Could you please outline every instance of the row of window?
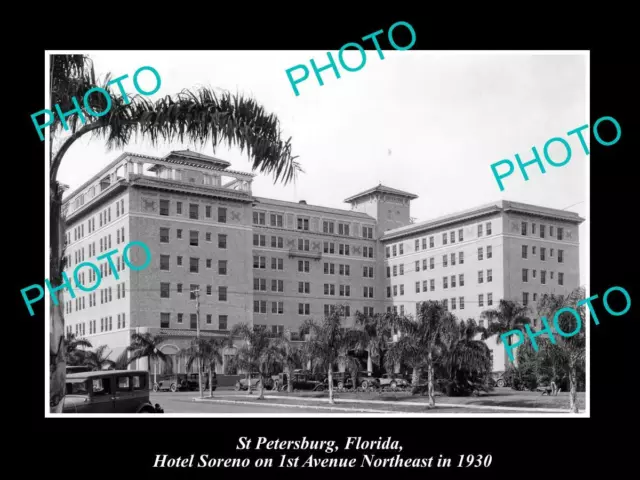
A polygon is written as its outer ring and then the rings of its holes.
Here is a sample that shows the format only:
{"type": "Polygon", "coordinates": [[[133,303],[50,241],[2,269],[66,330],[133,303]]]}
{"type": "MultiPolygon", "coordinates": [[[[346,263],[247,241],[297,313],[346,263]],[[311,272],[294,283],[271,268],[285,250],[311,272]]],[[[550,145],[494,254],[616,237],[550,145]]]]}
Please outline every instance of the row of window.
{"type": "MultiPolygon", "coordinates": [[[[188,218],[194,220],[200,220],[200,204],[190,203],[188,205],[188,218]]],[[[160,216],[170,216],[170,200],[166,199],[160,199],[160,216]]],[[[217,207],[217,223],[227,223],[227,208],[223,207],[217,207]]],[[[212,205],[205,205],[204,214],[204,218],[212,218],[212,205]]],[[[176,215],[183,215],[183,201],[176,201],[176,215]]]]}
{"type": "MultiPolygon", "coordinates": [[[[529,282],[529,269],[524,269],[523,267],[522,272],[522,282],[529,282]]],[[[547,283],[546,277],[547,271],[545,270],[540,270],[540,283],[543,284],[547,283]]],[[[558,272],[557,281],[559,285],[564,285],[564,272],[558,272]]],[[[532,278],[536,278],[537,274],[537,270],[533,269],[532,272],[532,278]]],[[[550,270],[549,275],[551,280],[555,279],[554,278],[554,272],[550,270]]]]}
{"type": "MultiPolygon", "coordinates": [[[[106,332],[113,331],[113,316],[109,316],[100,318],[100,328],[99,333],[97,327],[97,320],[92,320],[88,321],[89,325],[89,335],[106,332]]],[[[122,313],[116,315],[116,329],[122,329],[126,328],[126,314],[122,313]]],[[[86,322],[85,322],[75,324],[75,335],[78,337],[86,335],[86,327],[85,329],[86,322]]],[[[72,333],[74,330],[72,326],[69,325],[66,327],[67,333],[72,333]]]]}
{"type": "MultiPolygon", "coordinates": [[[[344,236],[351,236],[350,227],[349,223],[324,220],[323,223],[323,233],[332,234],[336,234],[344,236]]],[[[284,228],[284,214],[269,213],[269,226],[280,228],[284,228]]],[[[266,226],[267,222],[267,212],[253,211],[253,225],[266,226]]],[[[305,231],[309,231],[310,217],[306,216],[298,216],[296,224],[297,230],[305,231]]],[[[362,238],[373,239],[373,226],[362,226],[362,238]]]]}
{"type": "MultiPolygon", "coordinates": [[[[161,328],[170,328],[171,314],[162,312],[160,315],[160,324],[161,328]]],[[[218,315],[218,330],[228,330],[228,315],[218,315]]],[[[190,313],[190,329],[197,329],[198,317],[197,313],[190,313]]],[[[176,323],[180,325],[184,323],[184,313],[176,313],[176,323]]],[[[213,314],[205,314],[205,321],[207,325],[213,325],[213,314]]]]}
{"type": "MultiPolygon", "coordinates": [[[[162,271],[170,271],[171,255],[159,255],[159,269],[162,271]]],[[[199,258],[191,257],[189,259],[189,269],[190,273],[199,273],[199,258]]],[[[228,275],[228,260],[218,260],[218,275],[228,275]]],[[[183,266],[183,256],[178,255],[176,258],[176,266],[183,266]]],[[[212,268],[212,259],[206,259],[205,264],[207,269],[212,268]]]]}
{"type": "MultiPolygon", "coordinates": [[[[85,248],[83,247],[74,251],[73,260],[74,258],[74,263],[71,262],[71,254],[67,255],[67,268],[77,265],[85,260],[85,248]]],[[[99,239],[99,253],[110,250],[112,245],[111,238],[111,233],[99,239]]],[[[125,243],[125,227],[123,226],[116,231],[116,244],[125,243]]],[[[87,246],[88,250],[88,258],[96,257],[96,242],[93,242],[87,246]]]]}
{"type": "MultiPolygon", "coordinates": [[[[552,238],[556,236],[557,240],[563,240],[564,236],[564,231],[562,227],[558,227],[555,230],[554,226],[549,226],[549,237],[552,238]],[[556,231],[557,231],[557,235],[554,235],[556,231]]],[[[526,236],[528,235],[528,222],[523,221],[521,224],[521,235],[526,236]]],[[[539,224],[539,238],[546,238],[546,226],[543,224],[539,224]]],[[[531,235],[536,235],[536,223],[531,223],[531,230],[530,228],[531,235]]]]}
{"type": "MultiPolygon", "coordinates": [[[[169,282],[160,282],[160,298],[170,298],[171,287],[169,282]]],[[[218,301],[222,301],[226,302],[228,299],[228,287],[224,286],[218,286],[218,301]]],[[[190,300],[196,300],[200,291],[200,286],[196,284],[190,284],[190,300]]],[[[206,295],[211,297],[213,290],[212,285],[206,285],[206,295]]],[[[178,283],[176,286],[176,293],[183,293],[182,283],[178,283]]]]}
{"type": "MultiPolygon", "coordinates": [[[[64,301],[65,314],[71,314],[75,311],[79,311],[96,306],[97,306],[97,301],[96,292],[87,294],[87,296],[77,297],[72,300],[64,301]],[[89,307],[86,306],[85,297],[89,297],[89,307]]],[[[112,287],[107,287],[100,289],[100,304],[105,304],[113,301],[112,287]]],[[[116,299],[124,299],[126,295],[126,291],[125,282],[122,282],[116,285],[116,299]]]]}
{"type": "MultiPolygon", "coordinates": [[[[441,263],[443,267],[454,266],[457,264],[464,264],[464,252],[444,254],[441,263]]],[[[420,270],[435,269],[435,257],[430,257],[429,259],[425,258],[421,260],[415,260],[415,271],[419,272],[420,270]],[[427,259],[430,262],[427,264],[427,259]]],[[[405,269],[403,263],[398,265],[388,266],[386,268],[386,274],[387,278],[390,278],[393,271],[393,276],[404,275],[405,269]]],[[[479,261],[484,260],[486,250],[486,259],[492,259],[492,246],[478,247],[477,257],[479,261]]]]}
{"type": "MultiPolygon", "coordinates": [[[[428,241],[429,248],[435,248],[435,235],[430,235],[432,236],[415,239],[414,251],[425,250],[427,249],[427,239],[428,241]]],[[[386,258],[395,257],[395,256],[404,254],[404,243],[402,243],[387,246],[385,250],[386,258]]],[[[456,231],[455,230],[448,232],[443,232],[441,238],[441,246],[456,243],[456,231]]],[[[463,229],[457,229],[457,242],[464,242],[464,236],[463,229]]],[[[487,222],[484,224],[486,227],[486,235],[488,236],[492,234],[491,222],[487,222]]],[[[483,225],[481,222],[477,227],[477,237],[483,237],[483,225]]]]}
{"type": "MultiPolygon", "coordinates": [[[[159,231],[160,243],[170,243],[170,228],[166,227],[160,227],[159,231]]],[[[200,240],[199,231],[195,230],[189,230],[189,246],[199,246],[200,240]]],[[[218,248],[225,249],[227,248],[227,234],[218,234],[218,248]]],[[[183,239],[183,229],[176,229],[176,239],[183,239]]],[[[212,242],[212,236],[211,232],[205,232],[205,242],[212,242]]]]}
{"type": "MultiPolygon", "coordinates": [[[[522,259],[528,259],[529,245],[522,245],[522,259]]],[[[558,258],[558,263],[564,263],[564,250],[558,248],[557,260],[558,258]]],[[[540,247],[540,261],[546,261],[546,247],[540,247]]],[[[536,256],[537,247],[532,245],[531,250],[531,254],[536,256]]],[[[549,257],[552,258],[554,257],[554,248],[549,248],[549,257]]]]}

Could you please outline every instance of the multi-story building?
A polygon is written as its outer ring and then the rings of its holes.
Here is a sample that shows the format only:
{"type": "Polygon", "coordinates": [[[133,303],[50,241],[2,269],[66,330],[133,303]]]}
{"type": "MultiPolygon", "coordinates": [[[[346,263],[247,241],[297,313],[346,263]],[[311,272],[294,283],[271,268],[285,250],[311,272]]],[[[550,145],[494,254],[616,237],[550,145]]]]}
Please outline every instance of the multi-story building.
{"type": "MultiPolygon", "coordinates": [[[[502,297],[533,305],[541,293],[565,293],[578,285],[578,226],[582,219],[575,213],[503,201],[420,223],[411,223],[410,201],[418,196],[380,185],[345,200],[351,211],[252,196],[252,174],[229,170],[228,162],[186,150],[173,152],[161,158],[125,153],[65,198],[67,230],[66,245],[68,277],[82,261],[98,264],[102,277],[99,287],[90,293],[75,289],[75,299],[65,290],[65,320],[67,331],[86,337],[95,345],[108,345],[114,360],[129,344],[132,331],[159,333],[166,338],[161,350],[172,356],[189,343],[199,326],[202,335],[225,335],[232,326],[241,322],[263,326],[275,334],[288,330],[296,341],[298,327],[305,318],[322,318],[339,305],[346,326],[353,325],[355,311],[371,314],[395,309],[398,313],[415,314],[417,303],[426,300],[444,300],[451,311],[461,318],[479,318],[482,310],[494,307],[502,297]],[[133,240],[143,241],[153,254],[150,263],[142,270],[131,269],[123,259],[123,247],[133,240]],[[115,250],[109,257],[95,258],[115,250]]],[[[87,265],[78,270],[80,283],[90,289],[98,279],[87,265]]],[[[135,245],[127,256],[135,267],[145,263],[145,252],[135,245]]],[[[494,369],[504,370],[504,354],[494,355],[494,369]]],[[[505,350],[490,339],[492,350],[505,350]]],[[[176,358],[176,370],[184,369],[176,358]]]]}

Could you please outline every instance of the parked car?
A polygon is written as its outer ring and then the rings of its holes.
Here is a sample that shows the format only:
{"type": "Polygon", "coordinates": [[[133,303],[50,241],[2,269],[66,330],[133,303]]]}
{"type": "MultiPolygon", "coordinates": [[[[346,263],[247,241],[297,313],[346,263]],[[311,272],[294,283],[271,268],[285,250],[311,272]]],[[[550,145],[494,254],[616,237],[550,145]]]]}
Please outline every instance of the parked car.
{"type": "Polygon", "coordinates": [[[66,375],[68,375],[74,373],[88,372],[92,370],[91,367],[85,366],[66,366],[66,375]]]}
{"type": "MultiPolygon", "coordinates": [[[[250,380],[252,389],[260,389],[261,375],[257,373],[251,373],[250,380]]],[[[236,381],[235,388],[236,391],[249,389],[248,388],[246,376],[236,381]]],[[[275,382],[272,377],[268,377],[265,382],[265,389],[273,389],[275,382]]]]}
{"type": "MultiPolygon", "coordinates": [[[[380,382],[378,378],[372,376],[370,371],[359,371],[356,376],[356,386],[363,388],[375,387],[380,388],[380,382]]],[[[349,372],[336,372],[332,374],[334,386],[338,388],[353,388],[353,375],[349,372]]],[[[329,380],[325,380],[326,383],[329,380]]]]}
{"type": "MultiPolygon", "coordinates": [[[[293,389],[301,390],[324,391],[326,387],[324,380],[324,376],[321,374],[314,374],[309,372],[295,371],[291,376],[291,380],[293,389]]],[[[288,386],[288,379],[286,374],[281,374],[281,380],[279,383],[279,389],[282,391],[287,390],[288,386]]]]}
{"type": "Polygon", "coordinates": [[[74,373],[66,376],[65,395],[57,404],[51,406],[51,413],[165,413],[159,404],[152,405],[149,398],[149,372],[145,371],[125,370],[105,370],[98,371],[74,373]]]}
{"type": "Polygon", "coordinates": [[[381,385],[380,380],[372,375],[372,372],[366,371],[359,371],[356,376],[357,386],[365,389],[371,387],[380,388],[381,385]]]}
{"type": "Polygon", "coordinates": [[[411,383],[399,374],[391,374],[387,373],[382,375],[379,379],[380,386],[383,387],[397,388],[400,387],[408,387],[411,383]]]}
{"type": "Polygon", "coordinates": [[[505,371],[497,371],[492,373],[490,377],[490,383],[498,387],[502,387],[509,386],[507,380],[504,375],[505,371]]]}
{"type": "MultiPolygon", "coordinates": [[[[189,374],[175,374],[162,376],[160,380],[152,386],[155,392],[160,391],[169,391],[173,392],[180,391],[195,391],[199,390],[198,375],[197,373],[193,373],[189,374]]],[[[203,376],[203,390],[209,390],[209,376],[206,372],[203,376]]],[[[215,372],[212,372],[212,390],[216,390],[217,386],[217,377],[215,372]]]]}

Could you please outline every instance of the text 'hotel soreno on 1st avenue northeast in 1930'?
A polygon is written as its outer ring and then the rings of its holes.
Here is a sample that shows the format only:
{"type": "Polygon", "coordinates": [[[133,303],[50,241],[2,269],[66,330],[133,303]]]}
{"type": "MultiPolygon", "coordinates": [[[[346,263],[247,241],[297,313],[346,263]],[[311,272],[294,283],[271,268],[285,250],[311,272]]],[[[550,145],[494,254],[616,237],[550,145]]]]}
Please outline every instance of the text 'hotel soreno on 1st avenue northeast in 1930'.
{"type": "MultiPolygon", "coordinates": [[[[501,298],[516,300],[534,309],[539,296],[546,293],[565,294],[579,286],[579,224],[585,220],[575,213],[503,200],[414,224],[410,214],[410,202],[418,195],[379,185],[345,199],[351,209],[337,209],[253,196],[251,185],[255,175],[231,170],[229,162],[187,150],[171,152],[161,158],[125,152],[65,198],[67,273],[80,263],[131,241],[143,241],[154,255],[150,265],[138,272],[127,267],[120,255],[113,258],[118,274],[117,281],[106,260],[101,262],[102,284],[93,293],[77,292],[74,299],[63,289],[66,330],[112,350],[114,359],[129,345],[132,331],[165,335],[162,351],[170,356],[189,345],[196,332],[197,290],[201,336],[226,336],[231,327],[240,321],[265,326],[274,333],[290,331],[291,341],[301,341],[297,328],[305,318],[322,318],[340,304],[345,326],[353,325],[356,310],[368,314],[390,311],[415,315],[419,301],[441,300],[458,318],[479,320],[481,311],[496,307],[501,298]]],[[[494,370],[504,370],[507,363],[505,349],[491,338],[486,341],[493,352],[494,370]]],[[[174,371],[185,372],[181,359],[174,356],[174,371]]],[[[144,359],[133,368],[149,368],[144,359]]],[[[226,354],[219,373],[223,372],[229,358],[226,354]]]]}

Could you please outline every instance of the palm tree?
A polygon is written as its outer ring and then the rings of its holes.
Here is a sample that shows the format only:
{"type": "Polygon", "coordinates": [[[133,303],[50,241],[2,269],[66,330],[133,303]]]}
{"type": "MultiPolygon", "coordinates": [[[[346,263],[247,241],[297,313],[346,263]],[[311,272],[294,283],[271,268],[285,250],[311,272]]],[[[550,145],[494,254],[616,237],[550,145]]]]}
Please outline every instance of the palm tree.
{"type": "MultiPolygon", "coordinates": [[[[234,325],[230,332],[230,337],[239,336],[246,342],[238,351],[238,356],[247,367],[249,371],[257,371],[260,375],[260,380],[259,385],[260,393],[257,400],[264,400],[264,389],[267,378],[274,373],[278,364],[279,354],[278,350],[275,344],[279,339],[274,340],[272,336],[268,334],[264,328],[250,325],[246,323],[241,323],[234,325]]],[[[251,391],[250,372],[249,373],[248,384],[249,394],[251,391]]]]}
{"type": "MultiPolygon", "coordinates": [[[[104,137],[107,148],[122,148],[128,144],[133,135],[141,139],[148,139],[156,146],[160,140],[168,142],[177,140],[203,146],[210,141],[214,151],[218,145],[239,146],[242,152],[246,151],[254,171],[274,175],[274,181],[290,182],[302,171],[291,152],[291,137],[284,142],[277,115],[268,112],[254,99],[227,92],[217,93],[211,88],[202,87],[194,91],[186,89],[174,96],[167,95],[154,103],[139,95],[127,95],[130,103],[125,103],[125,96],[111,95],[112,106],[108,113],[100,117],[85,115],[86,123],[81,125],[77,114],[67,118],[70,131],[54,154],[53,140],[63,128],[57,116],[50,127],[51,156],[50,163],[50,279],[55,284],[61,284],[64,267],[64,256],[61,248],[64,244],[65,225],[62,219],[62,186],[57,180],[57,174],[64,155],[76,140],[89,133],[94,138],[104,137]]],[[[92,60],[87,55],[52,55],[51,60],[51,105],[59,104],[63,113],[73,109],[72,97],[84,99],[84,94],[93,87],[100,86],[111,94],[108,74],[102,85],[98,85],[92,60]]],[[[65,385],[64,332],[62,289],[57,293],[58,305],[51,301],[51,346],[58,349],[50,351],[50,398],[54,406],[64,394],[65,385]]],[[[106,110],[106,100],[103,95],[93,95],[88,98],[91,110],[100,112],[106,110]]]]}
{"type": "MultiPolygon", "coordinates": [[[[210,397],[212,397],[212,372],[216,365],[223,363],[222,351],[228,344],[228,340],[217,337],[211,337],[205,338],[202,337],[194,339],[189,347],[181,352],[180,356],[186,359],[186,366],[187,370],[191,369],[193,363],[197,361],[198,365],[206,366],[208,371],[209,377],[210,397]]],[[[201,390],[201,399],[204,393],[201,390]]]]}
{"type": "Polygon", "coordinates": [[[79,365],[83,363],[83,359],[87,353],[84,349],[93,347],[90,341],[84,338],[78,338],[75,334],[68,332],[65,341],[65,363],[73,365],[79,365]]]}
{"type": "Polygon", "coordinates": [[[111,368],[115,367],[115,361],[108,359],[112,351],[106,352],[108,347],[105,345],[101,345],[95,351],[87,351],[83,363],[85,365],[90,366],[92,370],[97,371],[105,369],[105,367],[111,368]]]}
{"type": "MultiPolygon", "coordinates": [[[[498,345],[502,343],[502,335],[511,331],[516,330],[522,332],[524,338],[525,326],[531,322],[528,316],[529,308],[514,301],[501,299],[496,309],[489,309],[482,312],[480,316],[488,321],[488,326],[482,334],[482,341],[497,334],[496,341],[498,345]]],[[[507,340],[507,346],[511,346],[511,336],[507,340]]],[[[507,364],[507,350],[505,347],[505,364],[507,364]]]]}
{"type": "Polygon", "coordinates": [[[474,340],[479,333],[484,333],[485,329],[483,327],[479,327],[475,320],[470,318],[466,321],[463,320],[459,322],[450,343],[447,347],[442,356],[442,365],[447,372],[449,379],[456,383],[485,378],[492,371],[491,352],[486,343],[480,340],[474,340]]]}
{"type": "Polygon", "coordinates": [[[277,339],[275,346],[278,353],[279,359],[287,378],[287,391],[292,394],[293,390],[293,386],[291,372],[297,367],[303,365],[305,358],[305,353],[303,349],[290,341],[285,336],[277,339]]]}
{"type": "Polygon", "coordinates": [[[366,339],[364,333],[358,330],[342,328],[339,314],[338,309],[325,318],[320,324],[311,319],[306,319],[300,327],[301,334],[309,332],[310,338],[304,347],[310,358],[313,366],[321,366],[328,373],[329,403],[334,404],[333,389],[333,365],[340,364],[345,366],[352,372],[356,359],[348,353],[352,351],[358,352],[363,350],[366,345],[366,339]]]}
{"type": "Polygon", "coordinates": [[[580,320],[568,311],[562,313],[558,318],[558,326],[566,335],[579,329],[578,333],[569,337],[563,337],[558,334],[554,336],[556,343],[552,344],[548,338],[537,339],[542,357],[561,369],[567,372],[570,384],[570,413],[579,413],[577,402],[577,372],[579,368],[583,368],[586,361],[586,326],[585,304],[578,306],[578,302],[585,298],[585,288],[580,286],[567,295],[560,295],[546,294],[542,295],[538,303],[538,312],[549,319],[553,319],[556,312],[563,308],[570,308],[578,312],[580,320]]]}
{"type": "MultiPolygon", "coordinates": [[[[356,324],[362,328],[366,336],[368,356],[372,363],[381,366],[382,355],[387,349],[393,337],[392,319],[393,315],[389,313],[381,314],[376,314],[372,316],[366,316],[357,310],[355,317],[356,324]]],[[[367,364],[367,370],[370,370],[370,366],[367,364]]]]}
{"type": "Polygon", "coordinates": [[[172,360],[170,356],[162,352],[159,346],[165,339],[160,335],[153,335],[148,332],[142,334],[135,332],[131,334],[131,345],[127,347],[127,351],[132,353],[126,364],[130,364],[139,359],[147,358],[150,364],[153,360],[154,368],[154,384],[157,384],[157,364],[159,360],[170,369],[172,368],[172,360]]]}
{"type": "Polygon", "coordinates": [[[391,369],[398,362],[403,361],[413,368],[413,376],[412,381],[413,387],[417,386],[421,370],[426,367],[428,374],[428,385],[429,407],[435,407],[434,390],[434,362],[446,347],[451,344],[452,339],[457,332],[456,319],[446,308],[442,302],[432,301],[426,301],[419,304],[417,319],[403,316],[393,316],[394,326],[401,331],[402,337],[390,346],[386,356],[387,369],[391,369]]]}

